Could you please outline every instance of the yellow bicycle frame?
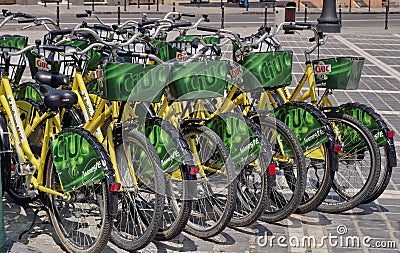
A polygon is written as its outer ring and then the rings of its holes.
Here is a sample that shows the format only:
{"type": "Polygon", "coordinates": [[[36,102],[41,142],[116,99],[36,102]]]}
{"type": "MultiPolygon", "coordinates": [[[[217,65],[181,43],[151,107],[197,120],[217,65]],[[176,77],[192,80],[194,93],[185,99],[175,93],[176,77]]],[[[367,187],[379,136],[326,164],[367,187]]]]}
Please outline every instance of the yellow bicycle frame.
{"type": "Polygon", "coordinates": [[[33,126],[29,124],[27,133],[25,132],[18,108],[16,104],[10,83],[7,75],[3,75],[1,79],[0,92],[0,96],[1,112],[7,115],[9,127],[12,135],[11,141],[13,144],[21,163],[26,163],[28,160],[36,169],[37,173],[37,177],[31,175],[30,182],[34,189],[50,194],[59,196],[64,198],[68,198],[68,194],[64,194],[43,186],[44,182],[44,176],[45,168],[44,168],[50,140],[57,132],[61,130],[61,126],[54,112],[45,113],[39,118],[35,120],[33,126]],[[31,134],[33,129],[39,125],[42,121],[46,121],[43,144],[40,159],[36,159],[29,145],[27,136],[31,134]]]}

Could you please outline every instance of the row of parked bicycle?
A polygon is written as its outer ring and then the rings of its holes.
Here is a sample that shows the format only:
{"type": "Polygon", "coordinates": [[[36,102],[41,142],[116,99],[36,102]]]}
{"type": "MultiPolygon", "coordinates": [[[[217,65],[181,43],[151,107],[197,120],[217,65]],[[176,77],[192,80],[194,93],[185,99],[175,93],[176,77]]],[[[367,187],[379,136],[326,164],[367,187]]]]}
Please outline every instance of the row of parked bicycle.
{"type": "Polygon", "coordinates": [[[0,36],[1,62],[0,109],[0,156],[3,188],[16,203],[23,205],[39,201],[47,210],[62,247],[68,252],[101,252],[109,240],[122,249],[133,251],[146,247],[152,240],[171,240],[183,231],[201,238],[216,236],[228,226],[247,226],[257,221],[275,222],[285,219],[295,212],[304,213],[314,210],[332,213],[347,211],[363,203],[371,202],[381,195],[390,181],[392,168],[396,166],[394,135],[382,118],[370,106],[357,103],[334,105],[330,97],[335,89],[357,89],[364,61],[361,57],[339,57],[311,60],[311,54],[326,42],[328,37],[309,23],[289,22],[283,23],[273,31],[263,25],[251,36],[243,37],[233,31],[202,26],[208,19],[206,14],[194,23],[182,19],[196,15],[172,12],[159,19],[130,20],[120,25],[104,23],[101,18],[88,11],[78,18],[96,18],[98,24],[78,23],[74,29],[60,29],[52,19],[4,10],[1,28],[13,20],[28,24],[25,28],[42,26],[49,31],[43,38],[38,38],[33,45],[28,45],[28,38],[17,34],[0,36]],[[293,52],[288,48],[283,50],[277,34],[282,30],[312,30],[309,48],[305,49],[305,72],[298,85],[291,89],[293,52]],[[28,61],[32,81],[21,81],[28,61]]]}

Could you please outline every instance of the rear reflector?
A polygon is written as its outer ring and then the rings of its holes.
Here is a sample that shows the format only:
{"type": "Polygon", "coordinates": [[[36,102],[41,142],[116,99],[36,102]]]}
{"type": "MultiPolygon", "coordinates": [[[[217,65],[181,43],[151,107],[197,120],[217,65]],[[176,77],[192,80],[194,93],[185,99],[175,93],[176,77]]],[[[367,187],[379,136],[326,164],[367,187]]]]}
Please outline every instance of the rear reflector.
{"type": "Polygon", "coordinates": [[[276,168],[275,164],[271,164],[268,166],[269,172],[270,175],[275,175],[276,173],[276,168]]]}
{"type": "Polygon", "coordinates": [[[121,184],[119,183],[112,183],[110,186],[110,192],[119,192],[120,188],[121,188],[121,184]]]}
{"type": "Polygon", "coordinates": [[[394,131],[390,131],[387,133],[387,137],[391,139],[392,138],[395,136],[395,132],[394,131]]]}
{"type": "Polygon", "coordinates": [[[340,145],[335,145],[333,149],[334,152],[340,152],[342,150],[342,146],[340,145]]]}
{"type": "Polygon", "coordinates": [[[197,175],[195,174],[199,173],[199,167],[195,166],[197,167],[191,167],[190,169],[190,173],[189,171],[190,175],[197,175]]]}

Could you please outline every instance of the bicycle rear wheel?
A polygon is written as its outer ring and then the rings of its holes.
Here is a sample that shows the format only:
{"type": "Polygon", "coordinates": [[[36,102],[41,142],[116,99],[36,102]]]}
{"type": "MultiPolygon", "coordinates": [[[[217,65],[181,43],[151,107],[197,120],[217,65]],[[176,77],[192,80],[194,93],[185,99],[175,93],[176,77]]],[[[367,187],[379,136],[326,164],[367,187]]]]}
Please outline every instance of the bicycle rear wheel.
{"type": "MultiPolygon", "coordinates": [[[[3,180],[7,180],[7,186],[5,189],[13,200],[16,203],[23,206],[29,204],[38,196],[38,190],[26,189],[25,183],[29,175],[23,172],[21,161],[19,161],[18,156],[16,152],[14,140],[8,138],[8,143],[11,141],[13,147],[6,153],[2,154],[2,163],[7,164],[7,163],[11,164],[4,170],[5,172],[3,180]]],[[[25,130],[28,129],[32,130],[33,121],[40,117],[44,112],[44,110],[39,103],[27,98],[24,98],[16,100],[16,104],[19,110],[21,117],[23,126],[25,130]]],[[[39,157],[42,149],[42,145],[44,130],[44,123],[39,123],[27,137],[28,137],[29,146],[36,157],[39,157]]],[[[5,145],[7,140],[3,139],[5,145]]],[[[3,131],[5,134],[7,131],[3,131]]]]}
{"type": "Polygon", "coordinates": [[[46,186],[58,192],[67,192],[69,197],[66,200],[59,196],[47,194],[48,199],[47,204],[50,218],[55,231],[61,242],[64,249],[69,252],[102,252],[109,240],[111,231],[111,219],[110,208],[112,204],[112,198],[108,188],[107,178],[111,177],[112,169],[110,158],[100,143],[88,131],[81,129],[75,129],[67,128],[60,132],[53,143],[53,151],[48,154],[46,174],[46,186]],[[71,152],[65,150],[72,147],[76,152],[74,157],[71,152]],[[82,185],[75,186],[74,183],[85,181],[82,185]],[[103,171],[103,177],[98,177],[99,171],[103,171]],[[73,183],[65,183],[66,179],[71,179],[73,183]],[[67,151],[65,153],[57,151],[67,151]]]}
{"type": "Polygon", "coordinates": [[[374,190],[378,181],[380,174],[380,155],[379,148],[373,136],[367,127],[357,120],[346,114],[335,112],[326,112],[326,116],[332,124],[338,136],[339,141],[342,145],[342,150],[339,154],[339,168],[334,177],[331,191],[321,205],[316,209],[323,212],[336,213],[346,211],[351,209],[362,203],[374,190]]]}

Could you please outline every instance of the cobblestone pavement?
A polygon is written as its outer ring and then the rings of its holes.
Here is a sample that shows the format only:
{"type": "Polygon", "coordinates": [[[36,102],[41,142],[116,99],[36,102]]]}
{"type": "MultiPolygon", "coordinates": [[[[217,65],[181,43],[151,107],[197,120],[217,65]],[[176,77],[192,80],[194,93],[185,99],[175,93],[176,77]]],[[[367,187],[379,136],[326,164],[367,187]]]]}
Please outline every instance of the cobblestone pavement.
{"type": "MultiPolygon", "coordinates": [[[[326,214],[313,211],[304,215],[292,215],[289,219],[273,224],[258,222],[247,228],[227,228],[218,236],[205,240],[199,239],[184,233],[172,241],[152,243],[140,252],[169,252],[178,251],[211,252],[330,252],[338,253],[343,252],[400,252],[400,171],[395,168],[388,188],[380,198],[372,203],[366,204],[347,212],[340,214],[326,214]],[[302,246],[308,242],[309,247],[302,246]],[[312,243],[313,238],[317,241],[312,243]]],[[[365,65],[359,89],[355,91],[336,91],[334,96],[337,103],[354,102],[369,104],[381,114],[392,129],[400,134],[400,42],[400,27],[388,31],[372,28],[367,31],[358,31],[346,30],[341,34],[331,34],[327,43],[320,51],[322,57],[345,55],[366,57],[365,65]]],[[[56,241],[54,233],[51,226],[48,222],[44,212],[39,212],[38,219],[32,230],[19,239],[18,237],[24,230],[28,229],[32,221],[35,209],[30,208],[25,210],[11,202],[6,196],[4,200],[4,215],[6,232],[9,239],[14,243],[11,248],[11,252],[62,252],[56,241]]],[[[308,44],[306,34],[300,35],[286,35],[281,37],[285,47],[294,51],[294,72],[293,85],[302,75],[304,58],[303,51],[308,44]]],[[[109,242],[106,252],[124,252],[109,242]]],[[[238,32],[249,33],[251,29],[238,29],[238,32]]],[[[396,148],[400,150],[400,141],[397,135],[396,148]]]]}

